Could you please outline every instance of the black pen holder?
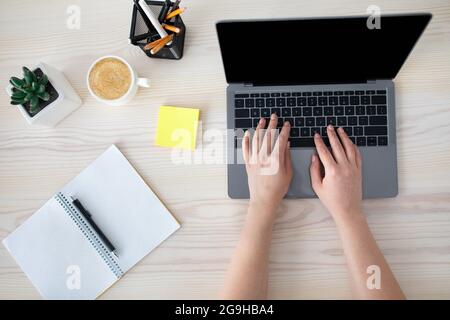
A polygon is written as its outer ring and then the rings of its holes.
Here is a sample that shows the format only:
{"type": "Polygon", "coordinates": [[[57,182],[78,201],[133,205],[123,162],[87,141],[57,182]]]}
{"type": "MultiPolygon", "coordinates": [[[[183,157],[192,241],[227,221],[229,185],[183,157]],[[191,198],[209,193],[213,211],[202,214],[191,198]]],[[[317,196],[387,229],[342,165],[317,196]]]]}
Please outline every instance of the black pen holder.
{"type": "MultiPolygon", "coordinates": [[[[178,60],[182,58],[184,46],[186,28],[180,15],[163,22],[178,28],[180,29],[180,33],[175,33],[172,41],[170,45],[166,45],[153,55],[150,50],[144,50],[144,47],[148,44],[161,38],[157,31],[151,24],[148,18],[139,6],[135,3],[133,7],[130,34],[130,40],[131,44],[140,47],[148,57],[152,58],[171,59],[178,60]]],[[[148,5],[156,17],[159,17],[160,23],[173,4],[172,2],[156,1],[152,1],[144,0],[148,5]],[[170,4],[170,8],[165,7],[166,2],[170,4]]],[[[171,34],[172,32],[166,30],[168,34],[171,34]]]]}

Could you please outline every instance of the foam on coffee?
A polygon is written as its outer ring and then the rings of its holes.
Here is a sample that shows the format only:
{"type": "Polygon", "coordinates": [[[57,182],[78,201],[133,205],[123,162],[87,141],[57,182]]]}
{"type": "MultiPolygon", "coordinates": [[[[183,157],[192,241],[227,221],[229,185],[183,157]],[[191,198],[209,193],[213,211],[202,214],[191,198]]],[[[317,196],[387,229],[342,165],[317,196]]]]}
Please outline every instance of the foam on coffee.
{"type": "Polygon", "coordinates": [[[92,68],[89,75],[89,85],[94,94],[103,99],[108,100],[115,100],[125,95],[129,89],[132,81],[131,73],[127,65],[119,59],[113,58],[106,58],[97,62],[92,68]]]}

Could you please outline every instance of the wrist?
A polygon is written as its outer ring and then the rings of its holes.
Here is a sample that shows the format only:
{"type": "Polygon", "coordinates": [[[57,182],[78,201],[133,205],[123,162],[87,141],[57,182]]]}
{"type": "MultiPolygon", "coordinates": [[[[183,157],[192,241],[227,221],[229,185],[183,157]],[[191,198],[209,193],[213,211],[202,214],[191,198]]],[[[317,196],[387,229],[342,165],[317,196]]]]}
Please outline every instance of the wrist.
{"type": "Polygon", "coordinates": [[[276,217],[277,206],[266,205],[265,203],[255,202],[250,201],[247,218],[247,221],[250,221],[251,223],[259,225],[263,227],[272,227],[276,217]]]}
{"type": "Polygon", "coordinates": [[[361,226],[361,224],[364,224],[368,222],[366,222],[366,218],[361,209],[358,209],[354,210],[350,210],[343,212],[338,213],[333,216],[338,229],[347,228],[352,228],[361,226]]]}

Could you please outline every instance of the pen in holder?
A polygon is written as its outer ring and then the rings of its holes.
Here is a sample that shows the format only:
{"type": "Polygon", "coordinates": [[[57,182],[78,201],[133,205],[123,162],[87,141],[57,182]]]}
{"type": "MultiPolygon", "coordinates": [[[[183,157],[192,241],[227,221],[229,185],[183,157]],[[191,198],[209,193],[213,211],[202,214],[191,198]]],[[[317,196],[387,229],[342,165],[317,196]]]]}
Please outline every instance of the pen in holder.
{"type": "Polygon", "coordinates": [[[159,17],[159,22],[163,24],[167,24],[166,29],[168,34],[173,35],[172,40],[162,47],[159,51],[152,53],[152,50],[148,50],[144,49],[145,46],[162,38],[145,13],[145,10],[139,5],[139,1],[135,1],[132,13],[130,36],[130,43],[139,47],[145,52],[147,56],[152,58],[171,59],[178,60],[182,58],[186,28],[180,15],[177,15],[171,19],[165,20],[165,16],[174,4],[170,1],[152,1],[144,0],[155,17],[159,17]],[[179,32],[172,32],[173,29],[179,32]]]}

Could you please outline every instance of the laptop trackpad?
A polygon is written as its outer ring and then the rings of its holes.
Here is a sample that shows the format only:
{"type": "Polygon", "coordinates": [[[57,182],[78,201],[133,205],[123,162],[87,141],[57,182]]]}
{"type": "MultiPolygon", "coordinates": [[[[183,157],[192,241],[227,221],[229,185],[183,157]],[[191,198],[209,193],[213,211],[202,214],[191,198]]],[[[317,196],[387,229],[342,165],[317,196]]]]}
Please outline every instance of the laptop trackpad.
{"type": "Polygon", "coordinates": [[[293,168],[293,179],[287,194],[287,197],[303,198],[304,197],[317,197],[312,189],[310,177],[310,171],[311,157],[314,152],[314,149],[308,148],[303,148],[301,149],[291,149],[292,162],[293,168]]]}

